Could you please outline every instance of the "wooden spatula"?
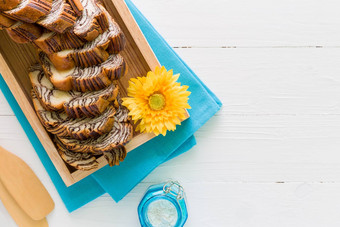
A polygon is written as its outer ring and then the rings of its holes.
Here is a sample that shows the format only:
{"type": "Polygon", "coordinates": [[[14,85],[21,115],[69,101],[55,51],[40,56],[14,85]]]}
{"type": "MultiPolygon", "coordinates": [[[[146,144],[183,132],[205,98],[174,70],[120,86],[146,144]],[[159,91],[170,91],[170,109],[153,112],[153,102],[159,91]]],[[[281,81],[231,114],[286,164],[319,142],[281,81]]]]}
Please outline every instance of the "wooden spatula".
{"type": "Polygon", "coordinates": [[[0,181],[0,199],[3,204],[18,226],[23,227],[48,227],[48,223],[46,219],[47,218],[44,218],[40,220],[34,220],[23,211],[0,181]]]}
{"type": "Polygon", "coordinates": [[[7,151],[0,146],[0,180],[9,193],[21,208],[25,212],[34,220],[40,220],[47,216],[54,208],[54,203],[48,192],[41,182],[29,166],[21,159],[15,155],[7,151]]]}

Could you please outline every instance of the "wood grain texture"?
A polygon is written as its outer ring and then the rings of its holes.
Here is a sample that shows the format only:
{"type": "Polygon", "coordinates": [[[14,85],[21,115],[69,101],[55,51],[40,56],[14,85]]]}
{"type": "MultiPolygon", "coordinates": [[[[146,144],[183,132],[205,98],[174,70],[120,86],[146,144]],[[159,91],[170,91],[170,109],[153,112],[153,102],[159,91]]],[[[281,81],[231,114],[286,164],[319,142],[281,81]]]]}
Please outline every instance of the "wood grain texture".
{"type": "MultiPolygon", "coordinates": [[[[68,214],[50,180],[15,117],[11,115],[7,105],[0,107],[0,119],[0,144],[14,151],[34,168],[56,202],[55,211],[48,218],[51,226],[94,226],[138,226],[137,206],[148,186],[172,178],[180,181],[187,192],[189,211],[188,227],[205,226],[276,227],[338,227],[340,223],[338,212],[340,204],[340,160],[339,145],[340,127],[339,51],[340,32],[339,27],[340,15],[337,11],[340,6],[336,0],[308,1],[304,0],[275,2],[266,0],[248,1],[214,0],[210,1],[192,0],[157,1],[153,0],[132,0],[142,12],[204,82],[222,99],[224,106],[221,111],[196,133],[197,146],[188,152],[160,166],[117,204],[106,194],[73,213],[68,214]],[[317,44],[328,48],[315,48],[317,44]],[[236,48],[219,48],[223,46],[236,48]]],[[[4,212],[0,203],[0,225],[15,226],[4,212]]],[[[0,106],[5,100],[0,94],[0,106]]]]}
{"type": "Polygon", "coordinates": [[[219,47],[285,47],[289,46],[296,47],[324,46],[333,47],[340,47],[340,32],[339,28],[340,24],[338,12],[339,2],[335,0],[314,1],[306,0],[289,0],[283,1],[259,0],[212,0],[208,1],[204,0],[172,0],[174,1],[160,0],[156,1],[150,0],[133,0],[137,6],[147,17],[161,34],[166,37],[171,46],[178,47],[196,47],[200,48],[219,47]]]}
{"type": "Polygon", "coordinates": [[[0,182],[0,199],[3,205],[5,206],[6,210],[11,216],[17,225],[21,227],[48,227],[47,219],[44,216],[43,218],[38,220],[34,220],[28,215],[27,214],[15,200],[11,195],[4,185],[3,185],[1,181],[0,182]]]}
{"type": "Polygon", "coordinates": [[[2,186],[6,188],[10,195],[12,197],[25,213],[29,215],[31,219],[36,220],[40,220],[46,217],[54,208],[54,203],[51,197],[43,185],[29,166],[21,159],[17,156],[11,153],[0,146],[0,179],[2,186]]]}

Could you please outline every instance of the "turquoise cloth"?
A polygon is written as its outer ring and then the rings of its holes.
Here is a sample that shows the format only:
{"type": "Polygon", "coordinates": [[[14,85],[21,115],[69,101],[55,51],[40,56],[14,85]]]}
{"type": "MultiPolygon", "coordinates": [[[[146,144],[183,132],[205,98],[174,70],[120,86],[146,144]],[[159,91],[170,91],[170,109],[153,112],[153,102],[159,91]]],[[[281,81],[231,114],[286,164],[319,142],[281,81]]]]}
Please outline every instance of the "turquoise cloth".
{"type": "Polygon", "coordinates": [[[166,137],[159,136],[130,152],[120,166],[111,167],[107,166],[101,169],[77,183],[69,187],[66,187],[47,154],[24,115],[7,86],[2,77],[0,77],[0,88],[5,96],[35,149],[53,182],[63,201],[67,209],[71,212],[100,196],[105,193],[109,193],[112,198],[117,202],[121,199],[152,171],[161,164],[191,149],[196,143],[193,134],[219,110],[222,104],[219,100],[199,79],[194,73],[180,58],[136,8],[130,0],[125,0],[128,6],[160,62],[163,65],[168,69],[173,69],[175,73],[181,73],[179,80],[182,84],[188,85],[189,89],[192,93],[189,102],[192,108],[189,112],[191,117],[180,125],[175,132],[168,133],[166,137]]]}

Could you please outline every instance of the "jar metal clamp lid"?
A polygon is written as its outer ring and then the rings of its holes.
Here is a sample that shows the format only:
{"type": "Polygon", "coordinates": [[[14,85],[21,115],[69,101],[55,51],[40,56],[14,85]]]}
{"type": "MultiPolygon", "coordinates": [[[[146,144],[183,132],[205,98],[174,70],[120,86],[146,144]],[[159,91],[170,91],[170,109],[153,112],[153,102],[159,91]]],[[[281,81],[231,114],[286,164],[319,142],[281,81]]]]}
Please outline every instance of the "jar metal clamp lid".
{"type": "Polygon", "coordinates": [[[183,187],[176,181],[168,181],[168,182],[156,185],[150,186],[143,197],[138,207],[138,213],[141,226],[146,227],[180,227],[184,225],[188,217],[185,194],[183,187]]]}

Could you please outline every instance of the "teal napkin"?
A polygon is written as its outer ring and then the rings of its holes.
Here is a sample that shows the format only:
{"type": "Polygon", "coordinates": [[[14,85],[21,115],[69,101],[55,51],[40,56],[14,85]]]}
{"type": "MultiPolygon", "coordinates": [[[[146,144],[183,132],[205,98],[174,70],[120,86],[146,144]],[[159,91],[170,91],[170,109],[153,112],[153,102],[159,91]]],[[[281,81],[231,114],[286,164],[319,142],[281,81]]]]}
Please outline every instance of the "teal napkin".
{"type": "Polygon", "coordinates": [[[222,104],[219,100],[199,79],[195,74],[172,49],[138,10],[130,0],[125,0],[128,6],[160,62],[163,65],[168,69],[173,69],[175,73],[181,73],[180,80],[181,83],[189,86],[189,90],[192,92],[189,102],[192,108],[189,112],[191,117],[180,125],[175,132],[168,133],[166,137],[159,136],[130,152],[120,166],[112,167],[107,166],[101,169],[77,183],[69,187],[66,187],[51,161],[7,86],[2,77],[0,77],[0,88],[2,91],[27,135],[52,180],[64,203],[67,209],[71,212],[100,196],[107,192],[117,202],[121,199],[152,171],[161,164],[191,149],[196,143],[193,134],[219,110],[222,104]]]}

